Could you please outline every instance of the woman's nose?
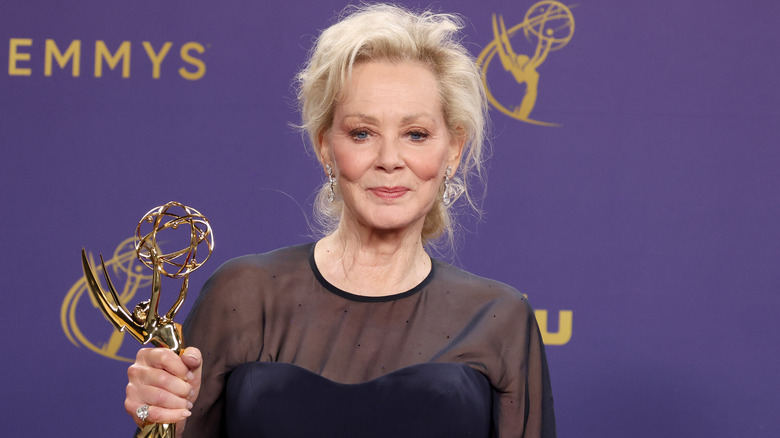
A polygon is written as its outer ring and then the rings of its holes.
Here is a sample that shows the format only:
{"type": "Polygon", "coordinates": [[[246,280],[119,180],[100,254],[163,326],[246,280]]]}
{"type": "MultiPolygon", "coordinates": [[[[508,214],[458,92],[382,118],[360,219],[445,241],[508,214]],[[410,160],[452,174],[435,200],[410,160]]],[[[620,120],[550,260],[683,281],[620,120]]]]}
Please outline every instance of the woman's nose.
{"type": "Polygon", "coordinates": [[[377,154],[376,163],[377,167],[389,171],[403,167],[404,163],[400,142],[399,140],[389,140],[385,139],[380,143],[377,154]]]}

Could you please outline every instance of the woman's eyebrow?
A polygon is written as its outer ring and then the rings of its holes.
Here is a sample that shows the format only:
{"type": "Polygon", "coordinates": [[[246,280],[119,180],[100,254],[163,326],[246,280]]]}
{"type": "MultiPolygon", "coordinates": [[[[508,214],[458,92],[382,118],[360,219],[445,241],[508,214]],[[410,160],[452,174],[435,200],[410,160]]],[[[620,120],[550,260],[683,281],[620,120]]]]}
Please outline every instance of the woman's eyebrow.
{"type": "Polygon", "coordinates": [[[378,123],[378,119],[374,117],[364,113],[355,113],[351,114],[344,115],[344,119],[355,118],[356,118],[369,123],[376,124],[378,123]]]}
{"type": "Polygon", "coordinates": [[[412,122],[423,118],[433,120],[435,120],[434,117],[427,113],[415,113],[404,116],[401,121],[403,125],[404,124],[412,122]]]}
{"type": "MultiPolygon", "coordinates": [[[[413,113],[405,116],[401,119],[401,124],[406,124],[423,118],[427,119],[434,120],[434,117],[427,113],[413,113]]],[[[375,117],[364,113],[352,113],[344,116],[344,119],[356,118],[369,123],[378,124],[379,120],[375,117]]]]}

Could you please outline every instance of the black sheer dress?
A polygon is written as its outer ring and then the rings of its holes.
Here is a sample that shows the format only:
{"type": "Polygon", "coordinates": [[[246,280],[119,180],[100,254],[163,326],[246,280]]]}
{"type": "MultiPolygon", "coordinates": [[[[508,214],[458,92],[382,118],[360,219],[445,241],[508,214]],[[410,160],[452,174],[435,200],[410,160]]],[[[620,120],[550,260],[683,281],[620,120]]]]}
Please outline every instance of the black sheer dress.
{"type": "Polygon", "coordinates": [[[208,280],[185,324],[184,341],[201,349],[204,361],[202,388],[185,429],[185,437],[278,438],[327,437],[450,437],[555,437],[554,411],[544,349],[533,312],[524,296],[507,285],[473,275],[434,259],[429,277],[410,291],[379,297],[368,297],[344,292],[325,281],[314,264],[313,243],[230,260],[208,280]]]}

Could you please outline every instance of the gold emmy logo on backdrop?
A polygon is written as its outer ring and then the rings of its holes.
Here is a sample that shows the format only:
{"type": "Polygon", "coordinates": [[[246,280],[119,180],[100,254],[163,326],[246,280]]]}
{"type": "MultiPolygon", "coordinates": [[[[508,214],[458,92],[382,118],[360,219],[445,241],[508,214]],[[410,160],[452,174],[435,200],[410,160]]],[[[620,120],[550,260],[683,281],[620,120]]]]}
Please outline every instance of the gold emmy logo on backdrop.
{"type": "MultiPolygon", "coordinates": [[[[211,255],[214,243],[212,230],[207,219],[196,210],[177,202],[170,202],[147,212],[138,223],[134,239],[134,250],[139,261],[152,270],[150,299],[137,304],[132,312],[128,311],[108,274],[109,270],[101,254],[101,268],[107,287],[107,292],[100,283],[86,251],[82,247],[82,262],[86,284],[93,298],[108,319],[120,332],[125,331],[142,343],[170,349],[180,355],[184,348],[180,325],[173,320],[187,295],[189,274],[199,268],[211,255]],[[159,312],[161,285],[162,276],[183,280],[177,298],[169,310],[162,316],[159,312]],[[173,238],[173,242],[184,248],[169,252],[163,251],[158,238],[158,233],[164,233],[173,238]],[[201,243],[206,245],[207,253],[200,262],[196,257],[201,243]]],[[[171,438],[175,436],[175,424],[152,424],[145,425],[137,436],[149,438],[171,438]]]]}
{"type": "Polygon", "coordinates": [[[502,15],[493,14],[492,23],[494,39],[482,51],[477,60],[483,72],[483,83],[488,99],[492,106],[507,115],[523,122],[546,126],[559,126],[554,123],[549,123],[531,119],[530,115],[536,103],[538,90],[539,76],[537,69],[547,58],[550,52],[559,50],[568,44],[574,34],[574,19],[569,7],[557,1],[551,0],[543,0],[532,5],[525,14],[523,21],[507,29],[502,15]],[[512,75],[518,85],[525,85],[524,94],[518,103],[501,103],[491,91],[487,81],[487,72],[497,54],[504,70],[512,75]],[[516,52],[517,45],[512,45],[512,38],[520,32],[534,47],[533,54],[529,55],[516,52]]]}
{"type": "MultiPolygon", "coordinates": [[[[68,291],[61,307],[60,317],[63,330],[69,340],[76,346],[84,346],[96,353],[111,359],[132,362],[131,358],[122,356],[120,351],[127,332],[114,330],[106,334],[107,340],[101,341],[95,341],[96,336],[89,332],[85,333],[79,325],[79,318],[85,316],[78,313],[79,305],[86,294],[93,308],[98,308],[98,302],[88,291],[86,276],[82,276],[68,291]]],[[[104,264],[97,267],[98,274],[104,269],[108,270],[118,288],[118,297],[120,302],[125,305],[134,299],[138,290],[148,288],[152,283],[152,274],[144,272],[143,266],[137,258],[133,242],[135,238],[131,237],[118,244],[111,258],[105,260],[104,264]]],[[[87,254],[91,265],[95,266],[93,254],[87,254]]]]}

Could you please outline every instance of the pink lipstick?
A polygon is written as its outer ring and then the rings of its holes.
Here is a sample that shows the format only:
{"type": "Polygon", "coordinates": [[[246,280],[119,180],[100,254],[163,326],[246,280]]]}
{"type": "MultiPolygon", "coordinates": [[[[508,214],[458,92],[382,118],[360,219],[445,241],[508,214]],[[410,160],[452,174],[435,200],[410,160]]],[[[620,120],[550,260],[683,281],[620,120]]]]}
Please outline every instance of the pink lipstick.
{"type": "Polygon", "coordinates": [[[372,193],[381,198],[386,199],[395,199],[401,197],[409,191],[409,189],[404,187],[375,187],[369,189],[372,193]]]}

